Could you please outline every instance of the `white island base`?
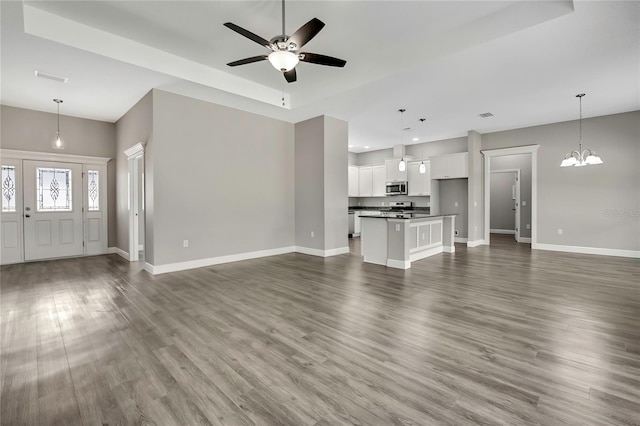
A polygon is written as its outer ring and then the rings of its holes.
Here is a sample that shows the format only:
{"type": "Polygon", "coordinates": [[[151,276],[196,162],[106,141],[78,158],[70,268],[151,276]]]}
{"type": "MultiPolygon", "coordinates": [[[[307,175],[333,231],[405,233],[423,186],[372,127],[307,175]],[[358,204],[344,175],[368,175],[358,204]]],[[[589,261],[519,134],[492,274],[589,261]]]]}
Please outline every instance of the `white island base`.
{"type": "Polygon", "coordinates": [[[365,262],[383,265],[390,267],[402,269],[409,269],[412,262],[443,252],[454,253],[455,249],[454,243],[455,215],[409,215],[409,217],[399,217],[369,216],[362,216],[361,243],[362,254],[365,262]]]}

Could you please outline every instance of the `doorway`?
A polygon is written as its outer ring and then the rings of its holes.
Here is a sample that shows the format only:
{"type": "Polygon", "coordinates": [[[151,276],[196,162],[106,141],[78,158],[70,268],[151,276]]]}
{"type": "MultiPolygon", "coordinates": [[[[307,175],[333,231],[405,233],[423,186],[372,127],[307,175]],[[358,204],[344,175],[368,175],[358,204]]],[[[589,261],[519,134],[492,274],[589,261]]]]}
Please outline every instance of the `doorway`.
{"type": "Polygon", "coordinates": [[[520,177],[520,195],[518,199],[521,225],[517,226],[520,232],[519,243],[531,243],[531,248],[536,248],[537,240],[537,152],[540,145],[528,145],[517,147],[493,149],[480,151],[484,157],[484,244],[491,244],[491,191],[492,171],[519,168],[521,172],[520,177]]]}
{"type": "Polygon", "coordinates": [[[107,158],[6,150],[0,150],[2,158],[2,187],[0,225],[0,264],[6,264],[87,255],[102,254],[107,252],[108,227],[107,222],[107,158]]]}
{"type": "Polygon", "coordinates": [[[490,201],[491,205],[490,216],[490,230],[491,234],[504,234],[513,235],[516,242],[520,242],[520,201],[521,197],[520,180],[520,169],[508,169],[504,170],[492,170],[490,182],[490,201]]]}
{"type": "Polygon", "coordinates": [[[128,159],[129,195],[128,199],[129,215],[129,262],[145,261],[145,221],[144,223],[145,199],[144,150],[144,144],[138,143],[124,152],[128,159]]]}

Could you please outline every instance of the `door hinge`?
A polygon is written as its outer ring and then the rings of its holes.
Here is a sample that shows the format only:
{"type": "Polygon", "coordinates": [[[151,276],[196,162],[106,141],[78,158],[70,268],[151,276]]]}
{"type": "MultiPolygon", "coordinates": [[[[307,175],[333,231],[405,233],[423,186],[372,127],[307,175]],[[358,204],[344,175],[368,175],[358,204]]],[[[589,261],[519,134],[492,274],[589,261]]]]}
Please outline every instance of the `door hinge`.
{"type": "Polygon", "coordinates": [[[84,179],[85,173],[85,172],[82,172],[82,176],[84,179]]]}
{"type": "Polygon", "coordinates": [[[85,245],[85,242],[83,240],[82,244],[84,248],[85,245]]]}

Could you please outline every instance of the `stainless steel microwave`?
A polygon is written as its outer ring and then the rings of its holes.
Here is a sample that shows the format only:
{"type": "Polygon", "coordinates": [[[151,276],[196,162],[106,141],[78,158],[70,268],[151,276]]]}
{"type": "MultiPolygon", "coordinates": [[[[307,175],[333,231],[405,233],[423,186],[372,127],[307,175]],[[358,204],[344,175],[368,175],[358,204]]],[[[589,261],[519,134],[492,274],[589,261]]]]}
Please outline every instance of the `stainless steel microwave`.
{"type": "Polygon", "coordinates": [[[386,183],[386,192],[385,190],[386,195],[406,195],[407,193],[407,183],[406,181],[404,182],[390,182],[386,183]]]}

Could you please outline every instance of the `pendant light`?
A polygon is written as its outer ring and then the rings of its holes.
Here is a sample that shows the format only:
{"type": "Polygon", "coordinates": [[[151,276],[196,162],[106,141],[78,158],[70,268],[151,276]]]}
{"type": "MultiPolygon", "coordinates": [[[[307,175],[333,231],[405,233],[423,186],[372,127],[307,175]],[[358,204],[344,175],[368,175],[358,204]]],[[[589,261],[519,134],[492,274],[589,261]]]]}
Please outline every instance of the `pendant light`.
{"type": "Polygon", "coordinates": [[[53,99],[53,100],[57,105],[57,129],[56,136],[53,141],[52,146],[54,149],[63,150],[64,148],[64,142],[61,136],[60,129],[60,104],[64,101],[60,99],[53,99]]]}
{"type": "Polygon", "coordinates": [[[582,98],[586,95],[583,93],[575,96],[579,98],[580,106],[579,131],[579,151],[572,151],[566,154],[560,166],[563,167],[567,167],[571,166],[580,167],[590,165],[602,164],[603,162],[600,156],[596,152],[589,149],[582,150],[582,98]]]}
{"type": "MultiPolygon", "coordinates": [[[[424,163],[424,148],[423,146],[421,153],[422,151],[422,161],[419,167],[419,173],[421,174],[425,174],[426,172],[426,166],[424,163]]],[[[420,118],[419,120],[421,123],[421,138],[423,144],[424,142],[424,122],[427,118],[420,118]]]]}
{"type": "MultiPolygon", "coordinates": [[[[401,134],[400,143],[402,146],[403,144],[403,136],[402,138],[404,130],[403,121],[403,113],[407,110],[403,109],[402,109],[397,110],[401,113],[401,128],[400,126],[401,131],[400,136],[401,134]]],[[[398,164],[398,170],[402,172],[406,171],[406,162],[402,156],[400,161],[398,164]]]]}

